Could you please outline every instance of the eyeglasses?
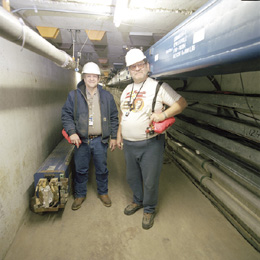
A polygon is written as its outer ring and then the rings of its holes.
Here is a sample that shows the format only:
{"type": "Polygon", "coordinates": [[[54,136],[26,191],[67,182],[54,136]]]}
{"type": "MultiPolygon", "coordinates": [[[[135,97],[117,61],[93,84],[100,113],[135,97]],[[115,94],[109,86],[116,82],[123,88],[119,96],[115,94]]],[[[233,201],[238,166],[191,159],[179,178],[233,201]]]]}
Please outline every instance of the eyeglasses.
{"type": "Polygon", "coordinates": [[[136,68],[143,69],[146,63],[147,62],[142,62],[144,63],[139,63],[134,65],[130,65],[129,68],[129,69],[133,71],[136,70],[138,69],[136,68]]]}

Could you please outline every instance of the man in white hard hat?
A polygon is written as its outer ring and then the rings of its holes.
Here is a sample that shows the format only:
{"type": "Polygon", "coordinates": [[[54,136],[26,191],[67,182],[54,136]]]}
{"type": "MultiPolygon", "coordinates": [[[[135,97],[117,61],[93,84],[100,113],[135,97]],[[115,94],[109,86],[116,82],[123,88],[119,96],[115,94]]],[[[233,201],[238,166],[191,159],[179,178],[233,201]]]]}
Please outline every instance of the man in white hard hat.
{"type": "Polygon", "coordinates": [[[144,212],[142,222],[142,227],[147,230],[153,226],[158,197],[159,178],[163,161],[163,157],[165,138],[165,134],[157,134],[147,135],[146,130],[151,121],[159,122],[176,115],[182,112],[187,105],[186,100],[173,90],[168,84],[164,83],[161,86],[157,96],[154,113],[152,113],[152,104],[158,82],[148,76],[149,69],[149,65],[143,52],[139,49],[132,49],[126,54],[125,61],[134,83],[128,85],[124,90],[120,98],[121,118],[118,131],[117,140],[117,145],[121,150],[123,143],[126,163],[126,175],[128,183],[133,193],[133,201],[125,208],[124,212],[127,216],[133,214],[142,207],[144,212]],[[164,105],[168,105],[168,109],[163,110],[164,105]]]}
{"type": "Polygon", "coordinates": [[[62,121],[64,129],[68,134],[72,143],[76,146],[74,154],[75,167],[76,171],[74,181],[75,199],[72,205],[72,210],[76,210],[80,208],[86,197],[87,191],[87,185],[90,161],[92,156],[95,168],[98,196],[104,205],[108,207],[111,206],[111,200],[108,195],[108,180],[107,157],[108,143],[112,152],[115,149],[118,126],[118,111],[112,94],[105,90],[98,84],[100,79],[101,74],[98,65],[92,62],[89,62],[84,65],[82,72],[84,78],[77,84],[77,89],[70,92],[65,104],[62,109],[62,121]]]}

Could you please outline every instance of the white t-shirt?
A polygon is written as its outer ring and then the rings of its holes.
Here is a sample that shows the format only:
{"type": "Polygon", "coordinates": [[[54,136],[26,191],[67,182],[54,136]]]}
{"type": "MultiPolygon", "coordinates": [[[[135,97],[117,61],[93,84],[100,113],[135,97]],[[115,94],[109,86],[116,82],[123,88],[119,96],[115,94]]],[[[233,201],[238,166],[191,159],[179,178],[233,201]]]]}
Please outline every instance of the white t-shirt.
{"type": "MultiPolygon", "coordinates": [[[[133,83],[128,85],[124,90],[121,96],[120,101],[120,106],[122,113],[121,126],[123,139],[131,141],[140,141],[155,136],[146,135],[146,130],[149,125],[150,118],[152,111],[152,104],[158,82],[158,81],[148,77],[144,83],[136,84],[133,83]],[[130,107],[129,103],[133,104],[133,108],[130,112],[130,107]]],[[[167,83],[163,83],[161,86],[157,96],[155,107],[155,112],[161,112],[164,104],[171,106],[182,97],[172,89],[167,83]]]]}

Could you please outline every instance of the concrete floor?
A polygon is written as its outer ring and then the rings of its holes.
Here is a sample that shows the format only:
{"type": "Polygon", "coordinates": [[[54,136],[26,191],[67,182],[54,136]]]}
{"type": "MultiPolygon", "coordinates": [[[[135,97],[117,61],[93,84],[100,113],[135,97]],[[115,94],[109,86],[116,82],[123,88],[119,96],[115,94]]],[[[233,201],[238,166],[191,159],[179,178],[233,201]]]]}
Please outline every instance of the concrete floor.
{"type": "Polygon", "coordinates": [[[110,171],[109,188],[109,194],[112,200],[112,207],[105,208],[97,197],[95,179],[92,173],[89,183],[87,199],[77,212],[70,209],[74,197],[70,197],[64,210],[54,213],[47,213],[40,215],[30,212],[29,217],[21,227],[16,236],[14,241],[4,260],[15,260],[19,259],[28,260],[114,260],[192,260],[235,260],[253,260],[260,259],[260,255],[237,231],[210,202],[173,163],[164,164],[161,176],[158,211],[153,228],[149,230],[143,230],[141,225],[143,213],[141,209],[132,216],[126,216],[122,213],[126,205],[131,201],[132,195],[125,179],[125,165],[122,151],[117,150],[108,154],[108,162],[110,171]]]}

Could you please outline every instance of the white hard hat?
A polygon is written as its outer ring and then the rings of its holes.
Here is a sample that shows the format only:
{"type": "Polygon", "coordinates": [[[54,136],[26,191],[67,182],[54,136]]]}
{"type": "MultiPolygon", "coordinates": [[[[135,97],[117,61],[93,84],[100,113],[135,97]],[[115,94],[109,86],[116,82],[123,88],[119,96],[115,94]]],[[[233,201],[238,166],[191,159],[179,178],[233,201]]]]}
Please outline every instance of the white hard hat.
{"type": "Polygon", "coordinates": [[[96,63],[92,62],[89,62],[87,63],[83,66],[82,73],[94,74],[101,75],[100,69],[98,65],[96,63]]]}
{"type": "Polygon", "coordinates": [[[145,59],[146,59],[146,57],[142,51],[139,49],[135,48],[130,50],[129,50],[126,55],[125,57],[126,65],[127,67],[131,65],[141,61],[145,59]]]}

